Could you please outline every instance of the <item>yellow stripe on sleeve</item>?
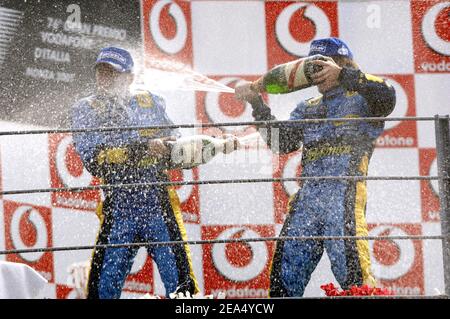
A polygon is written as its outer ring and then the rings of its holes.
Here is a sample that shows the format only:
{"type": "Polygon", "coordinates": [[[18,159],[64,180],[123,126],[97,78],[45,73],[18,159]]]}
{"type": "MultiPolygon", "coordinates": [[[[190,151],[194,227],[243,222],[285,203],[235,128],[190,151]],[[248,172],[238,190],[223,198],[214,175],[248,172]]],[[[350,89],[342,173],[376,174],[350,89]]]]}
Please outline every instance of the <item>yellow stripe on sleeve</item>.
{"type": "Polygon", "coordinates": [[[381,83],[385,82],[384,81],[383,79],[377,76],[376,76],[369,74],[366,73],[365,76],[365,78],[369,81],[381,83]]]}

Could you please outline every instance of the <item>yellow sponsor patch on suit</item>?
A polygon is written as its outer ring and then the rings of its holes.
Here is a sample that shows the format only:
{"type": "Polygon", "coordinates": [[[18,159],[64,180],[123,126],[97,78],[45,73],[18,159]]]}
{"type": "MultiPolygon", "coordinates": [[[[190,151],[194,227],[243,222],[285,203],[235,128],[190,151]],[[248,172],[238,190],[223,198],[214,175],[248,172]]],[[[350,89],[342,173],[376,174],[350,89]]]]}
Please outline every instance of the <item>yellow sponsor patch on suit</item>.
{"type": "Polygon", "coordinates": [[[142,108],[149,108],[153,107],[154,103],[152,96],[147,92],[137,93],[136,98],[137,104],[142,108]]]}
{"type": "Polygon", "coordinates": [[[127,149],[125,148],[112,148],[110,149],[102,150],[99,154],[97,158],[97,161],[100,165],[105,163],[108,164],[122,164],[126,162],[128,158],[127,149]]]}
{"type": "MultiPolygon", "coordinates": [[[[334,126],[340,126],[346,124],[351,124],[351,121],[334,121],[332,122],[334,126]]],[[[349,114],[343,117],[344,118],[359,118],[360,116],[356,114],[349,114]]]]}
{"type": "Polygon", "coordinates": [[[347,91],[346,93],[346,97],[351,97],[356,95],[357,94],[359,93],[356,91],[347,91]]]}
{"type": "Polygon", "coordinates": [[[311,98],[306,100],[306,103],[311,106],[314,106],[319,104],[322,100],[322,96],[317,97],[311,98]]]}
{"type": "Polygon", "coordinates": [[[338,155],[351,154],[353,148],[349,145],[337,145],[333,146],[329,145],[326,145],[326,146],[310,148],[305,150],[305,154],[302,160],[305,163],[315,161],[323,157],[328,156],[334,156],[338,155]]]}
{"type": "Polygon", "coordinates": [[[138,162],[138,166],[141,167],[146,167],[158,164],[159,160],[155,157],[149,156],[145,156],[138,162]]]}
{"type": "Polygon", "coordinates": [[[161,130],[158,129],[141,129],[143,130],[139,130],[139,135],[143,137],[151,137],[153,136],[161,130]]]}

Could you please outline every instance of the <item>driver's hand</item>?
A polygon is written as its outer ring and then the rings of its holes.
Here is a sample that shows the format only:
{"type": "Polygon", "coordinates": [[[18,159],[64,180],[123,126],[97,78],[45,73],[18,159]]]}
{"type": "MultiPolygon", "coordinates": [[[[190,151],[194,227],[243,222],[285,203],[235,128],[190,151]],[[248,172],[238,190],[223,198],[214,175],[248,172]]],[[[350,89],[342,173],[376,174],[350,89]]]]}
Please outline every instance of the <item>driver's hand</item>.
{"type": "Polygon", "coordinates": [[[253,90],[252,87],[253,82],[246,81],[243,83],[241,83],[235,86],[235,98],[241,101],[247,101],[249,102],[258,97],[258,93],[253,90]]]}
{"type": "Polygon", "coordinates": [[[318,60],[311,61],[311,63],[322,66],[322,70],[316,73],[311,74],[311,78],[314,85],[319,85],[325,90],[332,88],[339,85],[338,79],[342,68],[338,65],[331,59],[326,61],[318,60]]]}
{"type": "Polygon", "coordinates": [[[223,134],[222,137],[225,141],[223,152],[224,154],[228,154],[240,148],[241,146],[241,142],[240,144],[239,138],[234,135],[230,134],[223,134]]]}
{"type": "Polygon", "coordinates": [[[158,159],[160,159],[170,154],[170,148],[166,142],[170,141],[174,141],[177,139],[174,137],[167,137],[163,138],[151,139],[148,143],[148,147],[149,155],[158,159]]]}

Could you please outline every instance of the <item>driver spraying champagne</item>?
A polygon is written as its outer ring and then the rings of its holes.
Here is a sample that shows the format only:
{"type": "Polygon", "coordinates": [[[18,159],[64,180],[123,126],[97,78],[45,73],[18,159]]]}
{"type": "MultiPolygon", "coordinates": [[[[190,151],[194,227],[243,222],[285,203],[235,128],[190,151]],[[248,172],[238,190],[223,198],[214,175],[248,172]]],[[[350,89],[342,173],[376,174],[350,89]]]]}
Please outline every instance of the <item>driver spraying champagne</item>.
{"type": "MultiPolygon", "coordinates": [[[[98,211],[101,223],[96,245],[123,244],[137,242],[154,242],[187,241],[186,232],[183,224],[179,200],[173,187],[149,185],[124,187],[123,184],[137,184],[169,181],[166,170],[176,168],[191,168],[209,161],[218,152],[228,153],[234,151],[238,145],[237,139],[232,136],[222,139],[203,136],[182,137],[177,129],[163,128],[165,129],[150,128],[137,130],[91,131],[75,133],[73,137],[75,147],[88,171],[108,185],[118,186],[105,191],[105,199],[98,211]],[[188,156],[171,158],[173,154],[203,153],[203,148],[212,147],[210,155],[195,162],[188,156]]],[[[166,113],[165,99],[151,92],[144,90],[130,92],[129,88],[134,78],[132,57],[128,51],[115,47],[108,47],[101,50],[95,63],[96,93],[80,100],[72,107],[72,128],[77,129],[86,129],[106,127],[149,126],[174,125],[166,113]]],[[[111,248],[95,248],[89,274],[87,298],[119,298],[126,278],[130,271],[137,252],[137,247],[111,248]]],[[[188,244],[150,246],[146,248],[157,266],[168,297],[171,293],[196,294],[199,290],[194,274],[188,244]]]]}
{"type": "MultiPolygon", "coordinates": [[[[343,41],[337,38],[326,38],[312,41],[308,58],[277,66],[257,81],[245,83],[235,89],[236,97],[251,104],[255,120],[262,121],[276,120],[259,93],[287,93],[316,84],[321,95],[298,103],[290,115],[290,120],[374,117],[386,117],[393,111],[395,104],[395,90],[385,79],[362,72],[354,61],[352,52],[343,41]]],[[[272,125],[261,135],[271,149],[284,155],[302,149],[302,175],[306,177],[335,176],[366,176],[375,141],[384,130],[384,121],[333,121],[310,123],[288,123],[272,125]],[[274,139],[270,136],[278,136],[278,140],[274,139]]],[[[332,236],[368,236],[368,230],[365,218],[366,200],[366,184],[364,180],[318,179],[305,180],[300,189],[291,199],[286,218],[280,236],[285,237],[332,236]]],[[[369,246],[367,240],[294,240],[278,242],[272,262],[270,280],[270,297],[302,296],[314,270],[320,260],[325,248],[329,257],[333,274],[343,289],[366,284],[372,286],[376,284],[370,268],[369,246]]]]}

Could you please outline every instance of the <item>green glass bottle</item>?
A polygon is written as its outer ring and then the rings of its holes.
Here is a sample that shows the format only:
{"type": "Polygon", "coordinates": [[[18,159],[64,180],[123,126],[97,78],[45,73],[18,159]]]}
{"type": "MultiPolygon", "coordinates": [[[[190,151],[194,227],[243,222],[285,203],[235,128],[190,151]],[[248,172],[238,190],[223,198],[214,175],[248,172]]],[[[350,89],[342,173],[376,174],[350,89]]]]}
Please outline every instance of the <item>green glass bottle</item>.
{"type": "Polygon", "coordinates": [[[270,94],[283,94],[292,92],[312,86],[311,74],[318,72],[322,69],[322,66],[310,62],[316,60],[321,60],[325,61],[331,59],[331,58],[320,55],[315,55],[309,57],[303,58],[283,64],[277,66],[268,71],[264,76],[252,83],[252,89],[258,92],[266,92],[270,94]]]}

